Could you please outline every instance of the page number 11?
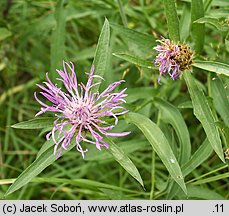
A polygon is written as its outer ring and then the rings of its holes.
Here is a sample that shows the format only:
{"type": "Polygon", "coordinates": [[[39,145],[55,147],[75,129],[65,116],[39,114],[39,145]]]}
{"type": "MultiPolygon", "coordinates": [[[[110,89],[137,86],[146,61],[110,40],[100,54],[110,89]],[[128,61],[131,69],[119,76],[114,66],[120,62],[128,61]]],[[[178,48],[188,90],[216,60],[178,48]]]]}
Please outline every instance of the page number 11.
{"type": "Polygon", "coordinates": [[[223,204],[219,205],[221,204],[216,204],[214,207],[216,208],[212,211],[215,212],[223,212],[223,204]]]}

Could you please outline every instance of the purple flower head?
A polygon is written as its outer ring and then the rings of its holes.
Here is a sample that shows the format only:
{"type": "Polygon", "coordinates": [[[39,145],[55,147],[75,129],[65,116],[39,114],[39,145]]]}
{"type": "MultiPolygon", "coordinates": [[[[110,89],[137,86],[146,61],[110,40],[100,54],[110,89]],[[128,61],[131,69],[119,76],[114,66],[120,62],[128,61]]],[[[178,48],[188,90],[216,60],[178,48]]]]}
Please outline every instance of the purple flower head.
{"type": "Polygon", "coordinates": [[[191,64],[193,63],[192,61],[193,53],[186,44],[176,44],[172,42],[172,41],[168,39],[162,38],[162,40],[156,40],[161,43],[160,44],[153,48],[158,54],[155,59],[154,61],[155,65],[159,66],[159,70],[160,74],[158,80],[159,83],[162,75],[166,75],[168,73],[172,80],[176,80],[180,76],[181,72],[185,70],[186,69],[190,69],[191,64]]]}
{"type": "Polygon", "coordinates": [[[56,70],[61,77],[60,81],[63,82],[64,86],[67,91],[65,92],[52,83],[47,74],[46,75],[47,81],[42,83],[46,84],[44,86],[37,84],[37,85],[42,91],[39,93],[44,96],[47,100],[51,102],[51,105],[48,105],[39,100],[35,91],[34,95],[35,99],[41,104],[41,111],[36,114],[36,116],[49,111],[55,113],[57,118],[54,122],[54,126],[51,132],[46,135],[47,140],[48,139],[52,138],[55,144],[54,153],[59,157],[63,149],[67,150],[70,143],[75,134],[76,149],[81,153],[84,159],[84,153],[88,151],[86,148],[84,151],[80,144],[80,140],[95,145],[100,151],[102,147],[108,148],[108,144],[103,139],[103,135],[115,137],[120,137],[128,135],[131,132],[120,132],[118,133],[110,132],[118,122],[118,116],[126,113],[129,111],[120,105],[126,102],[124,98],[128,95],[125,94],[126,88],[117,93],[111,93],[116,87],[126,81],[122,80],[118,81],[110,85],[103,91],[101,93],[92,91],[93,87],[98,85],[102,82],[93,83],[93,78],[98,78],[102,79],[102,77],[94,74],[94,66],[92,66],[90,73],[85,73],[89,76],[86,85],[78,82],[74,69],[74,65],[71,61],[70,63],[63,62],[63,70],[56,70]],[[114,117],[114,125],[107,125],[105,121],[106,117],[114,117]],[[67,67],[71,72],[71,74],[67,72],[67,67]],[[90,134],[90,138],[86,137],[90,134]]]}

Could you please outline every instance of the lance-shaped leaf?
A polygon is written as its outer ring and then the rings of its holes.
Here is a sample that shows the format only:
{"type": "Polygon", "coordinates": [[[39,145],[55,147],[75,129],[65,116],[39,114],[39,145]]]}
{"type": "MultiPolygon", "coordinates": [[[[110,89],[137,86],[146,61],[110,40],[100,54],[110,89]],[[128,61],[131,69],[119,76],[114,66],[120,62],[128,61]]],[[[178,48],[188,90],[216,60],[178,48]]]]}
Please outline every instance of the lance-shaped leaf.
{"type": "Polygon", "coordinates": [[[136,65],[147,68],[151,69],[155,68],[152,62],[146,59],[144,59],[140,57],[132,55],[125,53],[113,53],[113,55],[117,57],[127,61],[136,65]]]}
{"type": "Polygon", "coordinates": [[[56,23],[55,29],[53,30],[51,38],[51,72],[50,74],[52,79],[55,78],[55,74],[56,68],[60,68],[64,59],[65,53],[65,30],[66,18],[66,14],[64,8],[64,0],[59,0],[56,5],[54,17],[55,17],[56,23]]]}
{"type": "Polygon", "coordinates": [[[191,97],[194,111],[194,114],[201,123],[204,129],[208,139],[210,142],[213,148],[219,157],[224,163],[224,158],[222,146],[217,126],[216,126],[214,117],[207,100],[203,92],[196,83],[194,79],[189,71],[185,71],[187,72],[184,72],[184,78],[188,87],[189,92],[191,97]]]}
{"type": "Polygon", "coordinates": [[[176,9],[175,2],[174,0],[164,0],[165,10],[168,26],[169,33],[170,37],[170,39],[176,42],[180,41],[179,23],[179,21],[176,9]]]}
{"type": "Polygon", "coordinates": [[[192,33],[193,39],[195,46],[195,51],[198,55],[203,49],[204,44],[205,28],[205,24],[203,23],[193,23],[198,19],[204,17],[204,9],[203,0],[191,0],[191,11],[192,29],[192,33]]]}
{"type": "MultiPolygon", "coordinates": [[[[7,191],[5,195],[6,196],[10,194],[19,189],[28,183],[35,177],[40,174],[43,170],[53,163],[56,159],[56,155],[53,154],[54,149],[52,145],[48,149],[42,152],[38,158],[20,174],[13,184],[10,187],[7,191]]],[[[75,145],[75,139],[72,139],[67,151],[62,151],[61,155],[62,155],[71,150],[75,145]]]]}
{"type": "Polygon", "coordinates": [[[164,134],[158,126],[148,118],[143,115],[136,113],[129,112],[125,117],[127,121],[134,124],[141,130],[152,146],[152,147],[164,164],[171,176],[180,186],[185,193],[187,192],[183,177],[181,170],[181,169],[167,140],[164,134]]]}
{"type": "MultiPolygon", "coordinates": [[[[98,42],[95,53],[93,64],[95,68],[95,75],[100,75],[102,78],[106,70],[108,59],[109,46],[110,38],[110,28],[109,23],[107,19],[105,19],[101,32],[99,37],[98,42]]],[[[99,85],[98,85],[94,87],[93,90],[95,92],[99,89],[99,85]]],[[[95,78],[93,82],[97,82],[95,78]]]]}
{"type": "Polygon", "coordinates": [[[227,76],[229,76],[229,65],[223,63],[210,61],[194,61],[196,62],[192,65],[195,67],[205,70],[219,74],[223,74],[227,76]]]}
{"type": "Polygon", "coordinates": [[[32,120],[25,121],[12,125],[11,127],[19,129],[40,129],[49,127],[53,126],[53,123],[56,118],[52,117],[37,117],[39,118],[30,119],[32,120]]]}

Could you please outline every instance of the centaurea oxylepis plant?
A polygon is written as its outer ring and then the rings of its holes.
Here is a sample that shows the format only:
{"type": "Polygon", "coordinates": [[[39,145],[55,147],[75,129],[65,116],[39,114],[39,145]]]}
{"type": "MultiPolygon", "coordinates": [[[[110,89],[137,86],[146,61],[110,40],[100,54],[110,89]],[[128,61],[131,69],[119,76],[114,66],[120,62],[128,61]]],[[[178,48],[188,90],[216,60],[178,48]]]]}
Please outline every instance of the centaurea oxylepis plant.
{"type": "Polygon", "coordinates": [[[63,62],[63,70],[56,70],[61,77],[60,81],[62,81],[67,92],[64,91],[55,84],[55,86],[49,78],[47,73],[46,75],[47,81],[42,83],[46,84],[44,86],[37,84],[37,85],[42,91],[39,93],[44,96],[47,100],[51,102],[51,105],[48,105],[39,100],[35,91],[34,95],[36,100],[42,105],[41,110],[35,115],[37,116],[47,112],[53,112],[57,118],[54,122],[53,130],[46,135],[46,139],[49,140],[51,136],[55,144],[54,150],[54,154],[56,154],[58,148],[57,158],[59,157],[63,149],[67,150],[70,143],[73,138],[75,139],[76,147],[83,157],[87,149],[83,150],[80,142],[83,141],[87,143],[94,144],[100,151],[102,147],[109,148],[108,144],[103,140],[103,136],[121,137],[129,134],[131,132],[120,132],[118,133],[110,132],[118,122],[118,116],[129,112],[125,108],[121,106],[125,102],[124,98],[128,95],[125,94],[126,88],[116,94],[111,92],[119,85],[125,81],[121,80],[109,85],[102,93],[92,91],[94,87],[100,84],[102,82],[93,83],[93,78],[98,78],[102,79],[102,77],[94,74],[94,66],[91,67],[90,73],[86,73],[88,76],[88,80],[86,84],[78,83],[77,77],[74,69],[74,65],[71,61],[70,63],[63,62]],[[105,120],[106,117],[114,117],[114,125],[106,125],[105,120]],[[86,135],[91,135],[91,138],[87,138],[86,135]],[[67,69],[71,71],[71,75],[67,70],[67,69]]]}

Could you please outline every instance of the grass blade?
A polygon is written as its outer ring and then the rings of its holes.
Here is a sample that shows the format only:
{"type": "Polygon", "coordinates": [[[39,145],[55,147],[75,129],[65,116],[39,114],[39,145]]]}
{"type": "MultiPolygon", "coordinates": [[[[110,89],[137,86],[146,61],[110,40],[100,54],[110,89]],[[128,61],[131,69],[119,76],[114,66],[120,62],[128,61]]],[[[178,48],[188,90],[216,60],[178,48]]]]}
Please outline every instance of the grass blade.
{"type": "Polygon", "coordinates": [[[194,112],[194,114],[200,122],[201,122],[207,136],[207,137],[211,144],[213,149],[214,149],[217,154],[222,161],[225,162],[224,157],[222,146],[217,126],[215,124],[215,120],[207,100],[203,93],[203,92],[196,83],[194,79],[189,71],[184,72],[184,78],[188,87],[189,92],[192,100],[194,112]]]}
{"type": "Polygon", "coordinates": [[[183,177],[180,167],[168,142],[165,136],[159,127],[148,118],[140,114],[136,113],[128,113],[126,116],[126,120],[129,122],[134,124],[141,130],[152,146],[154,150],[158,155],[166,167],[171,176],[180,186],[185,193],[187,193],[187,192],[183,177]]]}
{"type": "Polygon", "coordinates": [[[176,9],[175,2],[174,0],[164,0],[165,10],[168,26],[169,33],[170,37],[170,39],[176,42],[180,41],[179,21],[176,9]]]}
{"type": "MultiPolygon", "coordinates": [[[[98,41],[97,47],[96,48],[95,55],[94,59],[93,64],[95,67],[95,74],[100,76],[103,77],[106,70],[108,59],[109,46],[110,38],[110,28],[109,23],[107,19],[105,19],[98,41]]],[[[94,87],[93,90],[95,92],[99,89],[99,85],[98,85],[94,87]]],[[[93,82],[95,83],[97,79],[95,78],[93,82]]]]}
{"type": "Polygon", "coordinates": [[[198,54],[203,50],[204,42],[205,28],[205,24],[203,24],[193,22],[197,20],[200,18],[204,17],[204,9],[203,0],[192,0],[191,3],[191,14],[192,28],[191,32],[192,32],[193,39],[195,46],[195,50],[196,54],[198,54]]]}
{"type": "Polygon", "coordinates": [[[180,159],[180,164],[183,164],[188,161],[191,155],[191,145],[189,132],[184,120],[181,114],[177,108],[171,104],[159,98],[155,98],[155,105],[160,109],[161,113],[161,117],[164,121],[169,123],[172,125],[176,132],[180,143],[180,154],[179,161],[180,159]]]}
{"type": "Polygon", "coordinates": [[[56,5],[55,15],[54,15],[56,22],[56,26],[52,33],[51,38],[51,67],[50,72],[51,70],[50,77],[51,79],[55,79],[56,69],[61,68],[63,60],[64,60],[65,52],[65,28],[66,18],[64,8],[64,0],[59,0],[56,5]]]}

